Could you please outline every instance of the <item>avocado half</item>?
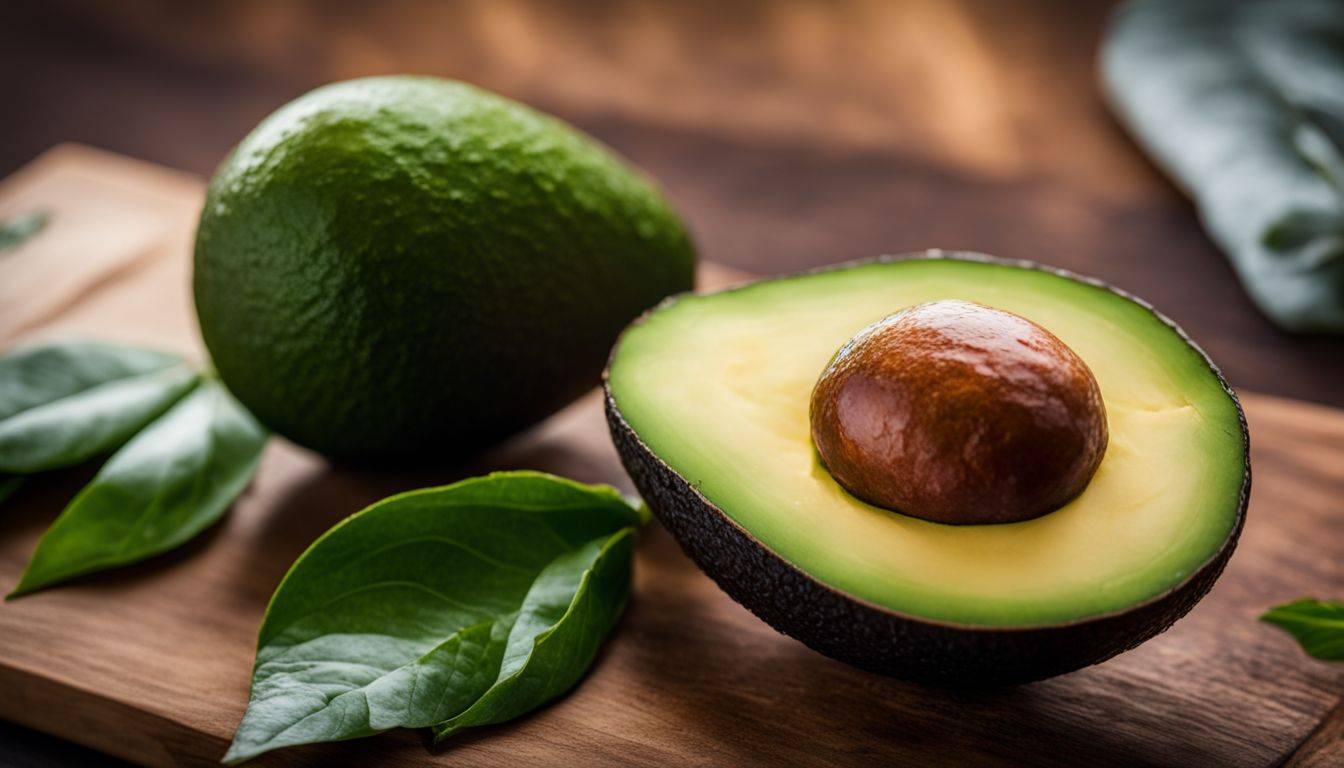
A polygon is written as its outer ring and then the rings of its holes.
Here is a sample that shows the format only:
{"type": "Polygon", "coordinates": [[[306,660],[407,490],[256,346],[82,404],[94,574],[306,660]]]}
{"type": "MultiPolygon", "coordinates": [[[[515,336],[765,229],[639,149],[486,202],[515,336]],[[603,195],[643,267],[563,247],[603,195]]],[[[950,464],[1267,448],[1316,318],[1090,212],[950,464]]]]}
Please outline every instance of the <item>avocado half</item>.
{"type": "Polygon", "coordinates": [[[732,597],[778,630],[833,658],[867,670],[914,680],[976,686],[1028,682],[1099,663],[1158,634],[1191,609],[1222,573],[1243,526],[1250,487],[1249,438],[1240,402],[1209,358],[1179,327],[1148,304],[1099,281],[1033,263],[934,250],[858,262],[762,281],[713,293],[675,295],[637,319],[618,339],[604,375],[606,417],[622,462],[644,498],[690,557],[732,597]],[[808,394],[831,355],[859,329],[903,307],[938,299],[963,299],[1018,313],[1051,331],[1082,357],[1096,376],[1108,414],[1111,442],[1096,474],[1082,494],[1056,512],[1018,524],[956,526],[931,523],[865,504],[841,489],[821,464],[809,439],[808,394]]]}

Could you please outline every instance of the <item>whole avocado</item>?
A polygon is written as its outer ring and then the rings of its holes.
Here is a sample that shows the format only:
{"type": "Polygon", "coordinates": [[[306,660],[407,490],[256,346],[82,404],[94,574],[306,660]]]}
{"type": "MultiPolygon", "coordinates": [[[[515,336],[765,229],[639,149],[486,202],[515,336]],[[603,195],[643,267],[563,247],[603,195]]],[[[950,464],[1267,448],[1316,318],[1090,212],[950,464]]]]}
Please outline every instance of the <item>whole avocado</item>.
{"type": "Polygon", "coordinates": [[[261,421],[289,439],[334,458],[364,460],[446,457],[470,453],[552,413],[596,384],[607,352],[623,325],[663,297],[692,287],[695,254],[687,232],[659,191],[600,144],[553,118],[463,83],[428,77],[395,76],[354,80],[321,87],[271,114],[225,159],[209,186],[195,244],[194,294],[202,334],[221,378],[261,421]]]}

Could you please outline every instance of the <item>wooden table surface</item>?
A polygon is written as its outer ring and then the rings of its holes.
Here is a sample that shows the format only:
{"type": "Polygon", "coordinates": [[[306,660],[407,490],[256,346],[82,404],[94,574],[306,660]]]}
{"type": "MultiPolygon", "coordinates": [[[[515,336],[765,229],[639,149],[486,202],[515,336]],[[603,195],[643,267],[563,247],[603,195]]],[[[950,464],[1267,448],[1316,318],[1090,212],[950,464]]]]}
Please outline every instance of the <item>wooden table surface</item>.
{"type": "MultiPolygon", "coordinates": [[[[335,79],[408,70],[467,79],[558,114],[603,139],[658,177],[689,220],[704,257],[750,271],[775,273],[881,253],[937,246],[1029,258],[1100,276],[1152,300],[1196,336],[1239,388],[1344,407],[1344,340],[1283,335],[1256,313],[1195,221],[1191,208],[1108,117],[1095,85],[1094,52],[1109,2],[809,0],[669,3],[599,0],[565,4],[503,0],[455,3],[265,2],[202,3],[11,0],[0,6],[0,66],[8,74],[0,132],[0,177],[61,141],[80,140],[204,175],[259,118],[310,87],[335,79]]],[[[77,764],[84,758],[17,731],[0,730],[0,757],[77,764]]],[[[869,696],[882,685],[864,682],[817,691],[801,680],[814,706],[836,706],[837,691],[869,696]]],[[[928,734],[863,720],[854,727],[917,743],[928,734]]],[[[1043,694],[1014,703],[1064,717],[1043,694]]],[[[1339,718],[1302,751],[1339,739],[1339,718]]],[[[1306,680],[1314,668],[1305,661],[1285,674],[1306,680]]],[[[1107,734],[1078,754],[1105,752],[1107,734]]],[[[1310,468],[1339,482],[1338,466],[1310,468]]],[[[941,700],[951,722],[959,704],[941,700]]],[[[1290,558],[1284,569],[1309,567],[1290,558]]]]}
{"type": "MultiPolygon", "coordinates": [[[[515,722],[463,735],[432,756],[414,732],[397,731],[354,743],[283,750],[259,758],[257,765],[541,765],[792,764],[843,767],[872,761],[954,766],[1263,766],[1289,759],[1302,766],[1330,766],[1344,758],[1338,701],[1344,667],[1310,661],[1284,633],[1254,620],[1264,608],[1302,594],[1344,594],[1344,539],[1339,538],[1337,500],[1344,492],[1344,410],[1244,391],[1256,478],[1246,528],[1229,569],[1210,596],[1170,632],[1103,665],[1030,686],[991,691],[955,691],[905,684],[844,667],[777,633],[736,605],[691,564],[660,525],[649,526],[639,537],[632,607],[583,685],[562,700],[515,722]]],[[[0,606],[0,716],[152,766],[209,765],[218,761],[243,710],[256,629],[268,598],[289,564],[319,533],[344,516],[388,494],[500,469],[533,468],[633,491],[617,461],[595,391],[546,422],[464,464],[404,472],[334,467],[280,439],[272,442],[255,479],[220,525],[179,551],[129,568],[99,574],[0,606]]],[[[146,344],[201,356],[188,292],[191,236],[203,193],[200,179],[78,145],[62,145],[0,183],[0,217],[35,208],[50,212],[48,227],[0,261],[0,347],[30,339],[92,337],[146,344]]],[[[87,467],[30,479],[0,514],[0,585],[13,585],[47,524],[90,474],[87,467]]],[[[707,288],[741,276],[705,262],[699,276],[707,288]]]]}

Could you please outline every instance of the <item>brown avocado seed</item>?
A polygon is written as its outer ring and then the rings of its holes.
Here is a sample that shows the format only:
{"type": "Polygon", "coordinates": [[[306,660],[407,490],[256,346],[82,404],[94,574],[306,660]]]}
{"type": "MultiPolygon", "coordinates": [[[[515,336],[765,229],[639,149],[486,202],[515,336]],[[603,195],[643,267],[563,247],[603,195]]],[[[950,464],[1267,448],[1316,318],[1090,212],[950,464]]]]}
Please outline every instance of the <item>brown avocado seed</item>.
{"type": "Polygon", "coordinates": [[[1010,523],[1036,518],[1060,507],[1084,490],[1101,461],[1109,438],[1105,410],[1093,373],[1075,353],[1049,331],[1018,315],[965,301],[943,300],[908,307],[860,331],[832,358],[813,390],[810,406],[811,435],[824,465],[842,487],[865,502],[915,517],[946,524],[1010,523]]]}

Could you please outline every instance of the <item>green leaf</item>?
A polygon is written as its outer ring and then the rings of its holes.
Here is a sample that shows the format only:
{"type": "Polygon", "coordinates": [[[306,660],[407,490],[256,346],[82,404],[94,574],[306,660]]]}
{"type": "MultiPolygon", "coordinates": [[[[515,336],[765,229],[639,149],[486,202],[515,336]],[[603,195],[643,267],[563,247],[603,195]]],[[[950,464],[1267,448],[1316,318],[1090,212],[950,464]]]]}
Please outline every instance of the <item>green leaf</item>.
{"type": "Polygon", "coordinates": [[[48,222],[50,216],[44,211],[38,211],[28,214],[0,221],[0,251],[18,246],[42,230],[48,222]]]}
{"type": "Polygon", "coordinates": [[[237,763],[278,747],[361,737],[396,727],[426,727],[444,723],[443,731],[509,718],[540,705],[568,689],[581,676],[622,611],[629,592],[633,529],[641,523],[639,512],[608,487],[584,485],[536,472],[507,472],[395,496],[367,508],[329,530],[296,561],[274,594],[261,628],[250,702],[224,762],[237,763]]]}
{"type": "Polygon", "coordinates": [[[1302,599],[1277,606],[1261,616],[1260,620],[1277,626],[1287,631],[1295,637],[1309,656],[1324,660],[1344,660],[1344,604],[1308,598],[1302,599]]]}
{"type": "Polygon", "coordinates": [[[2,502],[10,496],[14,494],[23,483],[25,477],[21,476],[6,476],[0,475],[0,502],[2,502]]]}
{"type": "Polygon", "coordinates": [[[208,380],[152,423],[118,451],[63,512],[44,535],[11,598],[40,589],[75,576],[135,562],[181,545],[217,520],[248,483],[260,459],[267,433],[218,381],[208,380]]]}
{"type": "Polygon", "coordinates": [[[0,358],[0,473],[28,474],[76,464],[119,447],[196,386],[200,378],[183,360],[175,356],[151,350],[89,342],[82,342],[26,347],[0,358]]]}
{"type": "Polygon", "coordinates": [[[1101,51],[1102,78],[1117,114],[1159,164],[1192,196],[1209,236],[1224,250],[1251,298],[1275,322],[1290,330],[1344,333],[1344,61],[1339,40],[1344,40],[1344,17],[1336,0],[1275,0],[1271,2],[1228,2],[1224,0],[1133,0],[1117,10],[1101,51]]]}
{"type": "Polygon", "coordinates": [[[538,578],[509,634],[506,650],[493,685],[465,711],[433,727],[436,743],[464,728],[504,722],[525,713],[567,691],[579,680],[592,662],[607,634],[619,617],[629,594],[633,545],[633,528],[624,529],[609,537],[589,542],[584,548],[554,561],[538,578]]]}

